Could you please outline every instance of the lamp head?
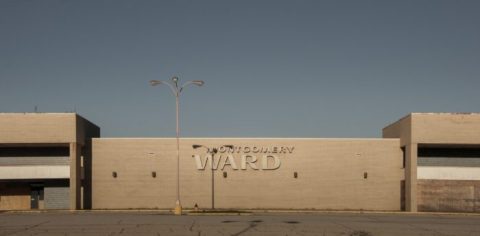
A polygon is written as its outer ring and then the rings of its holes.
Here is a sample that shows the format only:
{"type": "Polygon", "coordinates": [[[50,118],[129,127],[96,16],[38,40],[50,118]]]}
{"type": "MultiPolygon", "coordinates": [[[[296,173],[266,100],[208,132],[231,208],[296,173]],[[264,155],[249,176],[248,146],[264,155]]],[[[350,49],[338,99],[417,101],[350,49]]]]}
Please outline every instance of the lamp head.
{"type": "Polygon", "coordinates": [[[155,86],[164,83],[162,81],[156,80],[151,80],[150,83],[151,86],[155,86]]]}
{"type": "Polygon", "coordinates": [[[172,80],[174,83],[178,83],[179,80],[178,77],[174,76],[173,78],[172,76],[172,80]]]}
{"type": "Polygon", "coordinates": [[[205,82],[201,80],[193,80],[192,83],[198,86],[203,86],[205,82]]]}

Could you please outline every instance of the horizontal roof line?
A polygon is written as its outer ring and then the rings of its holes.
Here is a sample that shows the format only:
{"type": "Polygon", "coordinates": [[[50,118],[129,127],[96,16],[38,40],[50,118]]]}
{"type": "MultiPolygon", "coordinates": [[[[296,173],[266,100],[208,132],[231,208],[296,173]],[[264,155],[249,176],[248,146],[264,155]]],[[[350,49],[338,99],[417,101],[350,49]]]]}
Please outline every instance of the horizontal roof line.
{"type": "MultiPolygon", "coordinates": [[[[273,137],[180,137],[180,139],[186,140],[209,139],[207,140],[220,139],[245,140],[251,139],[256,140],[363,140],[367,141],[372,140],[399,140],[399,138],[303,138],[293,137],[291,138],[287,137],[283,138],[273,137]]],[[[112,140],[119,139],[117,140],[138,139],[177,139],[174,137],[157,137],[159,138],[151,137],[110,137],[104,138],[106,137],[102,137],[98,138],[94,138],[92,139],[99,140],[103,139],[106,140],[112,140]]]]}

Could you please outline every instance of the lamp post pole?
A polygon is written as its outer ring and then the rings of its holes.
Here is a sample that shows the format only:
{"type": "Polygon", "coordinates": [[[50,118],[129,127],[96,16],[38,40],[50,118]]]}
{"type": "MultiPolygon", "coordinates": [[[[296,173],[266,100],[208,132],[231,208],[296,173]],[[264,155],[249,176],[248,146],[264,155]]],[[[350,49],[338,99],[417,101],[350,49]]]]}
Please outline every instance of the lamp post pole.
{"type": "Polygon", "coordinates": [[[185,87],[191,84],[201,86],[204,84],[204,81],[198,80],[188,81],[180,86],[178,84],[179,80],[176,76],[171,79],[170,83],[166,81],[154,80],[150,81],[150,84],[153,86],[164,84],[170,88],[176,99],[176,145],[177,167],[177,174],[176,195],[177,199],[175,204],[174,213],[176,215],[182,215],[182,208],[180,200],[180,152],[179,137],[180,133],[179,122],[179,98],[181,93],[185,87]]]}
{"type": "Polygon", "coordinates": [[[180,201],[180,159],[179,132],[179,95],[178,88],[175,95],[176,101],[176,145],[177,165],[177,186],[176,184],[177,197],[176,204],[175,202],[174,214],[179,215],[183,214],[182,213],[182,207],[180,201]]]}
{"type": "MultiPolygon", "coordinates": [[[[214,166],[215,155],[218,151],[218,149],[216,148],[209,148],[203,145],[193,145],[191,146],[195,149],[200,148],[204,147],[203,148],[207,149],[207,153],[211,154],[211,206],[212,210],[215,209],[214,200],[214,170],[213,166],[214,166]]],[[[233,145],[224,145],[219,148],[226,147],[232,149],[233,149],[233,145]]]]}
{"type": "Polygon", "coordinates": [[[215,209],[214,200],[214,194],[215,190],[214,186],[214,167],[213,169],[214,163],[214,155],[215,155],[217,150],[215,150],[215,152],[210,155],[212,155],[211,166],[211,206],[212,210],[215,209]]]}

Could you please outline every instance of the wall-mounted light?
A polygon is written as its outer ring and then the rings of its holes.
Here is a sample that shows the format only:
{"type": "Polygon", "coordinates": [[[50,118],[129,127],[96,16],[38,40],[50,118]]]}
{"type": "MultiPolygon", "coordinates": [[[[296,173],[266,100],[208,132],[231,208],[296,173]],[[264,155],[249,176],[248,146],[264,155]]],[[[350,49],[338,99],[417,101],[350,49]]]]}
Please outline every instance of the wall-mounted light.
{"type": "Polygon", "coordinates": [[[364,172],[364,179],[367,179],[368,177],[368,173],[366,172],[364,172]]]}
{"type": "Polygon", "coordinates": [[[151,171],[151,176],[154,178],[156,178],[156,172],[154,170],[152,173],[151,171]]]}
{"type": "Polygon", "coordinates": [[[294,178],[298,178],[298,173],[296,172],[294,172],[294,178]]]}
{"type": "Polygon", "coordinates": [[[117,172],[113,171],[112,173],[112,177],[115,178],[117,178],[117,172]]]}
{"type": "Polygon", "coordinates": [[[223,172],[223,177],[226,178],[227,178],[227,172],[223,172]]]}

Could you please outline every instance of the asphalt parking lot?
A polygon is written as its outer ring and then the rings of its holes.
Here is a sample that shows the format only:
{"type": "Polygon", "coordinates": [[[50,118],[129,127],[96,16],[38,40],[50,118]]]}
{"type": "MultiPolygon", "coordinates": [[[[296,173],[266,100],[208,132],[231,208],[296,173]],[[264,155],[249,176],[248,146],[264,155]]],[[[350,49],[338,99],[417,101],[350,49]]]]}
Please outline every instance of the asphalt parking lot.
{"type": "Polygon", "coordinates": [[[142,235],[233,235],[326,235],[361,236],[400,235],[404,236],[425,235],[440,236],[447,235],[458,236],[465,235],[476,236],[480,235],[480,215],[430,214],[366,213],[337,213],[333,212],[297,213],[257,213],[242,215],[221,214],[205,215],[191,215],[175,216],[160,212],[137,212],[6,212],[0,213],[0,235],[142,235]]]}

